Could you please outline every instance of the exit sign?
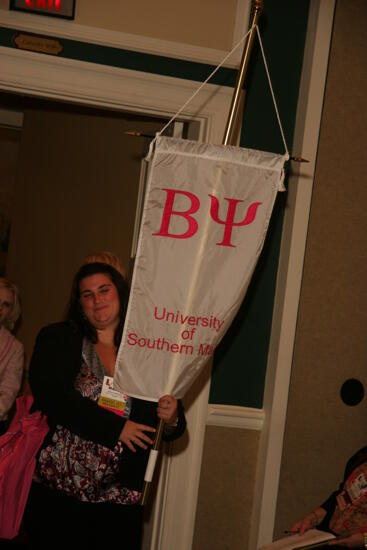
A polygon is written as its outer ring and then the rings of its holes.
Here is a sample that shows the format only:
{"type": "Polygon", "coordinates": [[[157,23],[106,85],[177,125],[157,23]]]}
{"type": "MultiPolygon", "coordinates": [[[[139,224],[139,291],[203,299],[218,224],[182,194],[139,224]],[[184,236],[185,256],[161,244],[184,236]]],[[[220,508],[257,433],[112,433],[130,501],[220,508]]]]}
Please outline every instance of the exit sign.
{"type": "Polygon", "coordinates": [[[13,10],[36,14],[65,18],[70,19],[74,19],[75,11],[75,0],[10,0],[10,9],[13,10]]]}

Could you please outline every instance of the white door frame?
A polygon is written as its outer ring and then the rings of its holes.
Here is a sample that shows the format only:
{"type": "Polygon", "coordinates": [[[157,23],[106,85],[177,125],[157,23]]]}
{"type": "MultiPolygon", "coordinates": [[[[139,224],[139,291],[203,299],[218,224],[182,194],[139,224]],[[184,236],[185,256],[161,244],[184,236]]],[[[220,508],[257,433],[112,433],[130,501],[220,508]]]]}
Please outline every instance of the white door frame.
{"type": "MultiPolygon", "coordinates": [[[[199,86],[197,82],[111,67],[8,48],[0,46],[0,90],[10,92],[104,108],[170,117],[175,114],[199,86]]],[[[187,550],[191,548],[193,534],[208,402],[209,376],[196,388],[197,395],[188,411],[188,424],[190,443],[184,451],[169,462],[166,482],[161,490],[165,503],[175,502],[176,521],[171,506],[158,506],[153,522],[153,538],[150,549],[169,550],[174,547],[178,550],[187,550]]],[[[193,120],[200,122],[199,140],[221,144],[232,95],[232,89],[208,84],[193,100],[181,115],[180,119],[193,120]]]]}
{"type": "Polygon", "coordinates": [[[308,227],[320,129],[335,6],[335,0],[311,0],[296,121],[293,151],[295,155],[305,158],[310,162],[298,166],[292,163],[292,173],[289,179],[287,203],[284,219],[269,351],[266,377],[264,401],[265,420],[260,443],[249,549],[253,550],[272,541],[275,520],[285,425],[296,327],[308,227]]]}

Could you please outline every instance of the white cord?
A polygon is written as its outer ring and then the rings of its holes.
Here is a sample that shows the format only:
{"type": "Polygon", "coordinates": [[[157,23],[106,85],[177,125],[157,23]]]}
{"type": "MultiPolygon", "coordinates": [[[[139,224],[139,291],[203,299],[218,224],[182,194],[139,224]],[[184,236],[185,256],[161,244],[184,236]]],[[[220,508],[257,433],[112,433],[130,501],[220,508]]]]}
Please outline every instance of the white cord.
{"type": "Polygon", "coordinates": [[[269,71],[265,55],[263,46],[259,29],[256,24],[256,29],[262,55],[265,68],[271,93],[276,114],[281,134],[286,154],[289,160],[289,153],[286,142],[284,132],[282,126],[278,109],[275,96],[273,89],[269,71]]]}
{"type": "Polygon", "coordinates": [[[149,158],[153,149],[153,146],[156,140],[181,113],[193,99],[203,88],[228,59],[247,37],[255,27],[257,34],[264,64],[269,86],[271,93],[276,114],[285,150],[285,156],[288,161],[289,159],[289,153],[284,133],[282,126],[278,109],[273,88],[267,63],[264,50],[258,25],[255,26],[250,28],[246,34],[241,38],[233,48],[223,59],[220,63],[210,74],[207,78],[175,114],[156,135],[150,144],[148,158],[149,158]]]}
{"type": "Polygon", "coordinates": [[[179,115],[192,100],[202,89],[214,75],[222,66],[247,37],[253,29],[253,26],[237,43],[232,50],[228,53],[217,67],[210,74],[207,78],[200,86],[190,97],[186,102],[158,133],[154,139],[154,142],[165,130],[179,115]]]}

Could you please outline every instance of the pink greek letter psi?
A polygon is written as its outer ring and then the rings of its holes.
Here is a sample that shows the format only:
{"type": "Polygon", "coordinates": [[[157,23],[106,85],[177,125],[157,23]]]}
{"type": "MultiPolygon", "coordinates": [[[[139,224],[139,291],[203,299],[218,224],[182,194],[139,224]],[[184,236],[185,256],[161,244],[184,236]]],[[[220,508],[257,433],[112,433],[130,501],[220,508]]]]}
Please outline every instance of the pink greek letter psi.
{"type": "Polygon", "coordinates": [[[211,203],[210,214],[213,220],[217,223],[225,225],[223,240],[215,245],[222,246],[227,246],[234,247],[236,246],[231,244],[231,238],[233,227],[240,227],[248,225],[253,222],[256,216],[257,210],[261,202],[253,202],[248,208],[245,218],[240,222],[234,222],[235,215],[238,204],[244,202],[242,199],[223,198],[228,202],[227,217],[223,222],[219,217],[219,203],[218,198],[212,195],[208,195],[211,199],[211,203]]]}

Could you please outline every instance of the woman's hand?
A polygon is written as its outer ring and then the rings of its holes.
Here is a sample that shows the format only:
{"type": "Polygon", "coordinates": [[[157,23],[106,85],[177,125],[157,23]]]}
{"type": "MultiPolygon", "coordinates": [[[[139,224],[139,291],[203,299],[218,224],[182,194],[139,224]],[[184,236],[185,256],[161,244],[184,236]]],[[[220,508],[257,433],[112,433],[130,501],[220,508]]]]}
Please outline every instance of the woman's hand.
{"type": "Polygon", "coordinates": [[[139,424],[130,420],[127,420],[121,433],[119,439],[121,441],[133,452],[136,452],[134,445],[138,446],[144,449],[147,449],[147,444],[153,444],[153,440],[147,435],[143,432],[155,432],[156,430],[149,426],[143,424],[139,424]]]}
{"type": "Polygon", "coordinates": [[[178,415],[177,411],[178,405],[178,401],[173,396],[169,395],[165,395],[160,398],[158,402],[157,413],[158,417],[166,423],[169,424],[173,424],[176,422],[178,415]]]}
{"type": "Polygon", "coordinates": [[[326,512],[323,508],[319,507],[312,512],[308,514],[302,519],[295,523],[291,528],[291,533],[299,533],[299,535],[303,535],[307,531],[312,528],[314,528],[321,523],[326,514],[326,512]]]}
{"type": "Polygon", "coordinates": [[[362,533],[356,533],[351,535],[343,537],[338,537],[328,542],[328,545],[332,546],[335,545],[341,546],[349,548],[364,547],[364,538],[362,533]]]}

